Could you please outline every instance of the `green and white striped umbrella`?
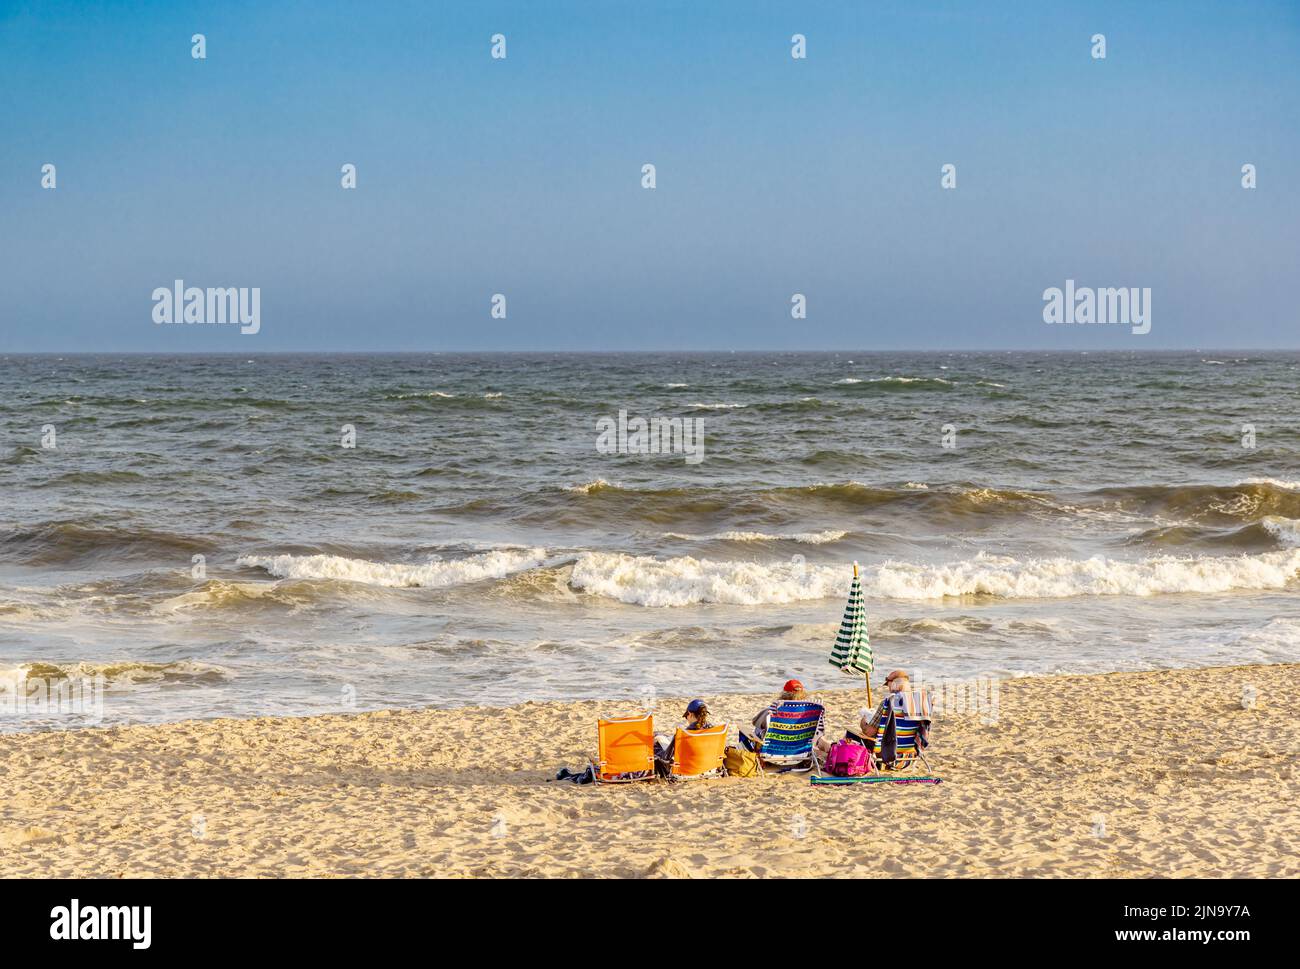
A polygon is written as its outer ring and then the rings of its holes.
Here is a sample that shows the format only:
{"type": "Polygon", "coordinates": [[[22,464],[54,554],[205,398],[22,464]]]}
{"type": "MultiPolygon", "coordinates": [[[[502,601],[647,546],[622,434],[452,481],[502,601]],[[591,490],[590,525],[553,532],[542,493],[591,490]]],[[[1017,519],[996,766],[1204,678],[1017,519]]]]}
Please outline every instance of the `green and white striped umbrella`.
{"type": "Polygon", "coordinates": [[[846,673],[855,672],[868,676],[874,669],[874,657],[868,636],[862,590],[856,561],[852,583],[842,622],[829,662],[846,673]]]}

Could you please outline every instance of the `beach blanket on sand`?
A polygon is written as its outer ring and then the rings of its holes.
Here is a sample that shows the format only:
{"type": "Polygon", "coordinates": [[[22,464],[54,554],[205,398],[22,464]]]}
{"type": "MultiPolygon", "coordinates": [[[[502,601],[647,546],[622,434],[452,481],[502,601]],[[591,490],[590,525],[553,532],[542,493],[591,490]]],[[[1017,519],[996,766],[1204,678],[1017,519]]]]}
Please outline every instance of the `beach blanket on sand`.
{"type": "Polygon", "coordinates": [[[877,775],[866,775],[854,777],[817,776],[811,777],[811,783],[815,785],[831,785],[861,783],[931,784],[941,784],[943,779],[933,776],[900,776],[896,777],[877,775]]]}

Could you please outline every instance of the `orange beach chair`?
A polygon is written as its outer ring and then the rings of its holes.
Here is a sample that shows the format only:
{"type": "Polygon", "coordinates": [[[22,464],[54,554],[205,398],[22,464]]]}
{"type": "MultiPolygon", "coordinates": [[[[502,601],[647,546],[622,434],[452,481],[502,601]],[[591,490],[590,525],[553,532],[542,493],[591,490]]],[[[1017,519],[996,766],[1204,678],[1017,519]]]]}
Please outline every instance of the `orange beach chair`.
{"type": "Polygon", "coordinates": [[[654,740],[652,715],[647,713],[642,716],[610,719],[598,718],[598,754],[595,766],[597,782],[618,783],[655,779],[654,760],[654,740]]]}
{"type": "Polygon", "coordinates": [[[672,776],[682,779],[697,779],[707,777],[722,776],[728,726],[724,724],[699,731],[676,730],[673,751],[672,776]]]}

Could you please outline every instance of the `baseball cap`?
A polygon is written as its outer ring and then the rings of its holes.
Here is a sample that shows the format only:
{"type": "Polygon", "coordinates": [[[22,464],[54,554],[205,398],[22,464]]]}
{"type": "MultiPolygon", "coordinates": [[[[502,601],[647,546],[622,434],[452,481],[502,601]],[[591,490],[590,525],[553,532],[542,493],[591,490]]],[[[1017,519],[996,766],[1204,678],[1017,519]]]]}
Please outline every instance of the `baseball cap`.
{"type": "Polygon", "coordinates": [[[690,701],[686,709],[686,713],[694,714],[698,715],[703,710],[707,708],[704,700],[696,698],[690,701]]]}
{"type": "Polygon", "coordinates": [[[783,691],[786,692],[792,692],[805,689],[803,685],[798,679],[790,679],[784,684],[783,691]]]}

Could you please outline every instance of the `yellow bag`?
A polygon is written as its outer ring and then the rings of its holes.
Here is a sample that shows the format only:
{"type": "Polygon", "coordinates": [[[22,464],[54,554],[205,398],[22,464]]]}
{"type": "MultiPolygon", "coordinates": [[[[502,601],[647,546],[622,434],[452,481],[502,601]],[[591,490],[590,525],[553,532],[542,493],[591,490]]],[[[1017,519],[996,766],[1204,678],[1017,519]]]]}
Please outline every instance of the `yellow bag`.
{"type": "Polygon", "coordinates": [[[758,757],[755,753],[738,747],[731,746],[726,749],[724,755],[724,765],[729,776],[738,777],[746,777],[757,776],[760,772],[758,757]]]}

